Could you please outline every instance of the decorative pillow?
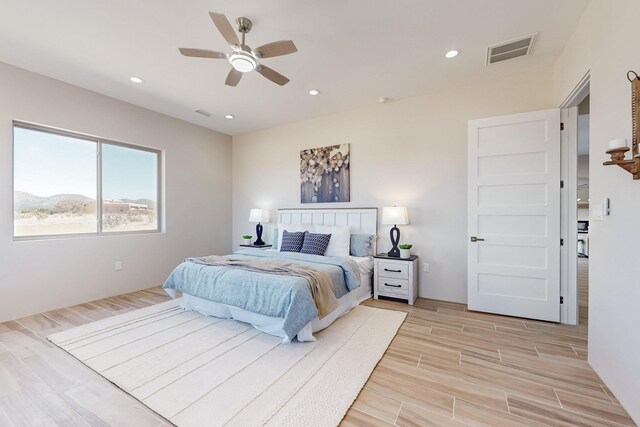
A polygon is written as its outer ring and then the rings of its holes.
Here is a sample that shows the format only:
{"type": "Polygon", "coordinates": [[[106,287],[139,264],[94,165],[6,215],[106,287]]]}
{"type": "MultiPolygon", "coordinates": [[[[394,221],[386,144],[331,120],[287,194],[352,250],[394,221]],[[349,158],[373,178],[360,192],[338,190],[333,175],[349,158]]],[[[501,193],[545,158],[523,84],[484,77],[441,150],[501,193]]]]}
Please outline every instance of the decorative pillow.
{"type": "Polygon", "coordinates": [[[325,253],[329,244],[331,238],[331,234],[327,234],[311,233],[307,231],[304,234],[304,239],[301,251],[299,252],[307,254],[319,255],[323,256],[325,253]]]}
{"type": "Polygon", "coordinates": [[[325,253],[325,256],[345,257],[349,256],[350,237],[349,226],[323,226],[317,225],[315,228],[315,232],[332,235],[329,244],[325,253]]]}
{"type": "Polygon", "coordinates": [[[283,230],[283,236],[280,248],[280,252],[300,252],[303,244],[305,233],[301,231],[299,232],[288,232],[287,230],[283,230]]]}
{"type": "Polygon", "coordinates": [[[272,249],[277,250],[278,250],[279,246],[278,245],[279,241],[278,237],[279,238],[278,228],[275,228],[273,233],[272,242],[272,249]]]}
{"type": "Polygon", "coordinates": [[[278,233],[278,240],[277,247],[280,248],[282,244],[282,240],[283,232],[285,229],[290,232],[296,232],[300,231],[301,232],[308,231],[315,232],[314,225],[310,224],[291,224],[277,223],[278,233]]]}
{"type": "Polygon", "coordinates": [[[350,237],[350,255],[360,257],[365,257],[374,255],[373,252],[373,243],[376,239],[376,235],[364,234],[352,234],[350,237]]]}

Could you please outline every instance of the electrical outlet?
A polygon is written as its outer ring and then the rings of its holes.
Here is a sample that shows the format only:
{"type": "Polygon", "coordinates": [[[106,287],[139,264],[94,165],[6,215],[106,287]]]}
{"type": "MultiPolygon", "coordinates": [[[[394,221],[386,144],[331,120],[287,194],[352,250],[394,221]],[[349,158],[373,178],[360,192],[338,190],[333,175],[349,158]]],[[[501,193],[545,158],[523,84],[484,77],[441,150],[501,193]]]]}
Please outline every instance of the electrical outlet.
{"type": "Polygon", "coordinates": [[[423,263],[423,270],[424,272],[428,272],[430,271],[430,267],[429,263],[423,263]]]}
{"type": "Polygon", "coordinates": [[[120,271],[124,268],[123,267],[122,261],[116,261],[115,264],[115,271],[120,271]]]}

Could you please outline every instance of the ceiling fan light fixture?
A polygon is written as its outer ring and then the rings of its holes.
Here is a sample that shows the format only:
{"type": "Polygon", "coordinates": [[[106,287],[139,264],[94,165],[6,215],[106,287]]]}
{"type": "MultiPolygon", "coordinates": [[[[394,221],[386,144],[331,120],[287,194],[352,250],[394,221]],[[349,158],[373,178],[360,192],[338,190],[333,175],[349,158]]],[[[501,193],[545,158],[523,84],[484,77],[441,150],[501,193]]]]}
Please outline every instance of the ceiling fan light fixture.
{"type": "Polygon", "coordinates": [[[242,78],[242,74],[256,71],[265,78],[280,86],[284,86],[290,81],[287,77],[268,67],[258,63],[259,58],[271,58],[286,55],[297,52],[297,48],[292,40],[281,40],[266,44],[253,49],[245,42],[246,36],[252,28],[252,21],[245,17],[241,17],[236,20],[237,31],[242,34],[240,39],[229,21],[223,13],[209,12],[209,15],[218,31],[231,47],[233,52],[229,53],[197,48],[178,48],[180,54],[187,57],[217,59],[226,59],[233,68],[228,72],[225,82],[227,86],[236,87],[242,78]]]}
{"type": "Polygon", "coordinates": [[[256,69],[257,63],[254,57],[248,53],[241,51],[235,52],[229,55],[229,61],[232,67],[236,70],[240,72],[245,73],[250,72],[256,69]]]}

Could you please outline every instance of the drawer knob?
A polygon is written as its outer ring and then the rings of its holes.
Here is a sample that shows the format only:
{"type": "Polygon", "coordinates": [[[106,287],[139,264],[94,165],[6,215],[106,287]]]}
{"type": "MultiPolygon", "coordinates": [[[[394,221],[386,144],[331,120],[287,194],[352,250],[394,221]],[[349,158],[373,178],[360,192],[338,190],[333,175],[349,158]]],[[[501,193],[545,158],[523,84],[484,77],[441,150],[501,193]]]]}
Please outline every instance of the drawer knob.
{"type": "Polygon", "coordinates": [[[398,288],[402,286],[400,285],[395,285],[386,283],[383,285],[390,287],[398,287],[398,288]]]}
{"type": "Polygon", "coordinates": [[[401,270],[397,270],[384,268],[384,271],[391,272],[399,273],[403,271],[401,270]]]}

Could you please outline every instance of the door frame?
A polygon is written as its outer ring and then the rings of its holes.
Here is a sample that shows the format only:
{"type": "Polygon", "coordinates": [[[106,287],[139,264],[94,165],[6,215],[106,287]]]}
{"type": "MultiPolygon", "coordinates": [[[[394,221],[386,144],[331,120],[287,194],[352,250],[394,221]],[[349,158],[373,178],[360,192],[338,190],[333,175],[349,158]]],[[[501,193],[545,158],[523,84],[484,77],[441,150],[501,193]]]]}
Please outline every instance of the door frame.
{"type": "Polygon", "coordinates": [[[561,311],[560,322],[577,326],[579,319],[579,314],[577,272],[577,187],[578,183],[577,176],[577,146],[578,142],[577,129],[577,106],[590,94],[590,71],[586,73],[560,106],[561,110],[561,120],[564,125],[564,129],[561,133],[561,176],[564,183],[564,187],[561,193],[561,235],[564,240],[564,244],[561,248],[561,294],[564,298],[564,304],[561,304],[561,311]]]}

